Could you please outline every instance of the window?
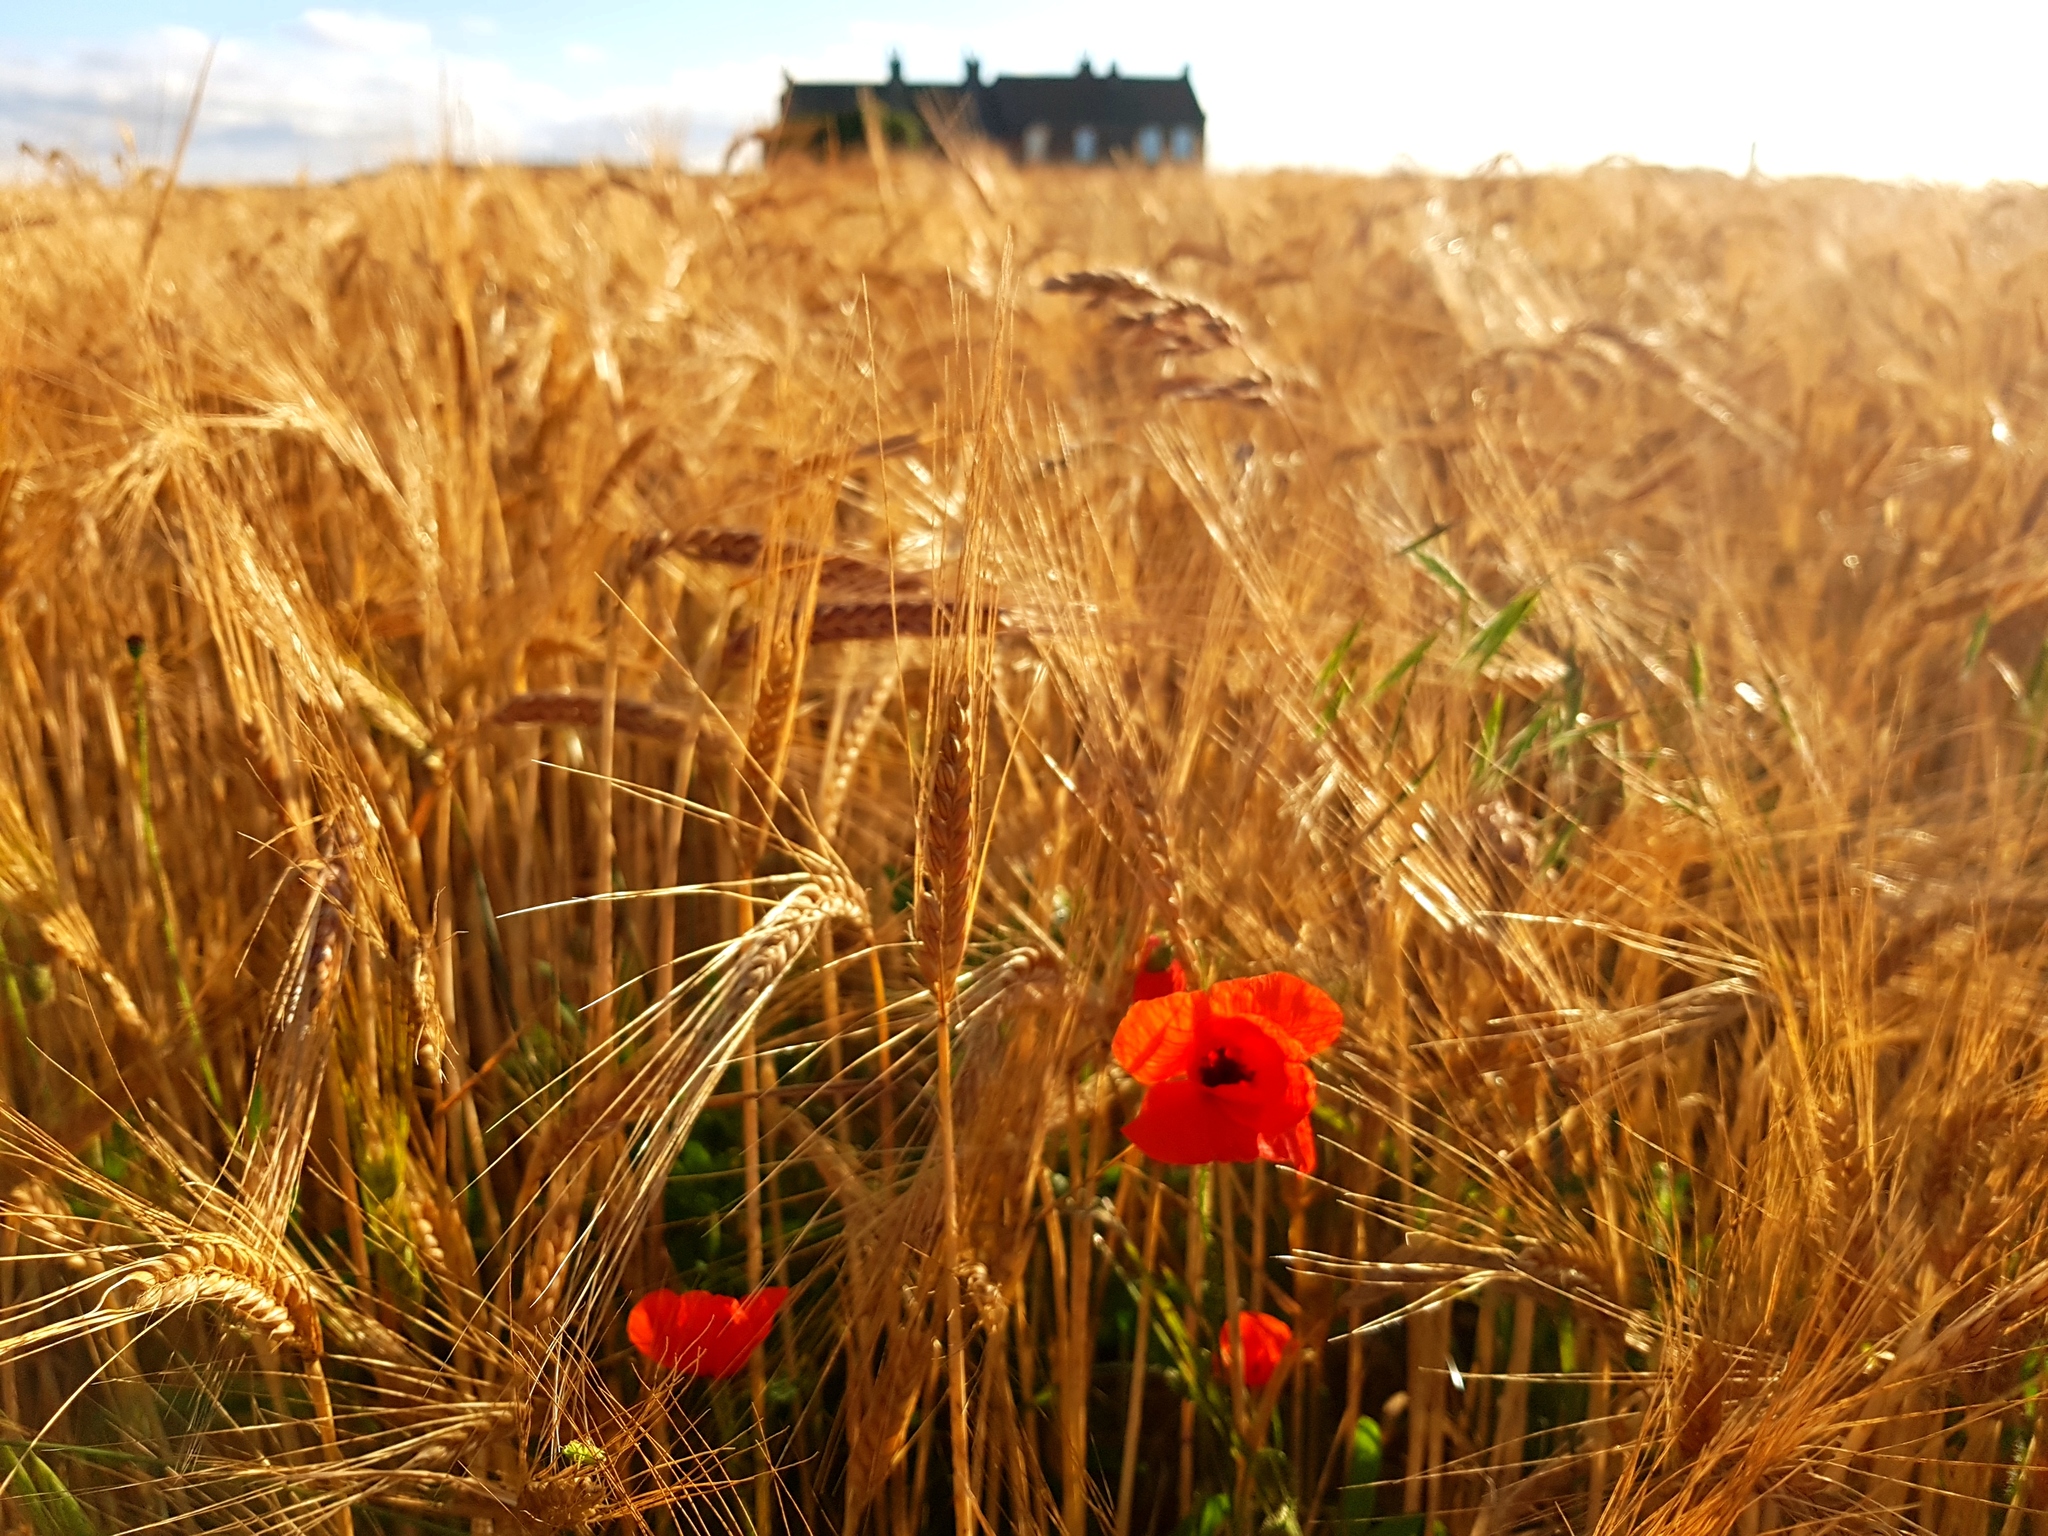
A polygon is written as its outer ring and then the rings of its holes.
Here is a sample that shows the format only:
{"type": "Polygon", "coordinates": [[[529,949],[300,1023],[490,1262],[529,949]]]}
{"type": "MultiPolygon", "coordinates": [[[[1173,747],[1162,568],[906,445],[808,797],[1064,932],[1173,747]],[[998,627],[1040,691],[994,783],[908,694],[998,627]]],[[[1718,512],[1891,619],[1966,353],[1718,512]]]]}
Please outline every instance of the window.
{"type": "Polygon", "coordinates": [[[1164,145],[1164,137],[1162,129],[1157,125],[1148,124],[1141,128],[1138,135],[1138,149],[1141,160],[1148,165],[1157,165],[1161,159],[1164,145]]]}
{"type": "Polygon", "coordinates": [[[1023,136],[1023,157],[1026,163],[1037,164],[1045,162],[1049,156],[1052,135],[1050,125],[1041,122],[1029,125],[1023,136]]]}
{"type": "Polygon", "coordinates": [[[1192,126],[1184,124],[1174,126],[1171,136],[1171,155],[1173,160],[1182,162],[1191,160],[1195,157],[1197,142],[1195,130],[1192,126]]]}
{"type": "Polygon", "coordinates": [[[1091,126],[1083,125],[1075,129],[1073,137],[1073,156],[1078,163],[1091,163],[1096,157],[1098,142],[1097,131],[1091,126]]]}

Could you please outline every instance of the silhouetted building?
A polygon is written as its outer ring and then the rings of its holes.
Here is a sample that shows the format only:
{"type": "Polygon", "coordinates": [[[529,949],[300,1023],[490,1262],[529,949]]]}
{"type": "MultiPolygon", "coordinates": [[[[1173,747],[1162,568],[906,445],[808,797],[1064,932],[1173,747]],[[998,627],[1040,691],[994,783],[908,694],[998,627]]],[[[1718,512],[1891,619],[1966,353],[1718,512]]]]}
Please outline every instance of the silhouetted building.
{"type": "Polygon", "coordinates": [[[1001,76],[984,81],[978,60],[969,58],[959,83],[915,83],[904,80],[899,56],[891,56],[889,79],[875,84],[798,82],[785,76],[780,122],[767,141],[770,152],[830,153],[864,148],[868,128],[861,99],[868,97],[877,128],[890,146],[905,148],[931,144],[935,125],[944,133],[947,124],[1002,144],[1019,163],[1097,163],[1120,158],[1147,164],[1202,162],[1206,121],[1185,68],[1179,77],[1122,76],[1114,66],[1099,75],[1085,59],[1073,76],[1001,76]]]}

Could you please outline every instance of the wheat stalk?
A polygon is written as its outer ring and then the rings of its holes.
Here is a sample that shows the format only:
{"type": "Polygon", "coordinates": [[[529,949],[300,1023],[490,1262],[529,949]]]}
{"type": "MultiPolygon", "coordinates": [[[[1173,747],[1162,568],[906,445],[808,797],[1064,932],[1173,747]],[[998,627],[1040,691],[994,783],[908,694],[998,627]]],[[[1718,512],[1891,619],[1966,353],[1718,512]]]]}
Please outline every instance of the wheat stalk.
{"type": "Polygon", "coordinates": [[[288,1536],[371,1502],[389,1524],[744,1526],[876,1532],[1145,1525],[1152,1504],[1312,1535],[1412,1512],[1453,1532],[1983,1531],[2040,1520],[2048,1453],[2025,1335],[2043,1309],[2048,716],[2038,320],[2048,298],[2040,193],[1701,177],[1610,164],[1581,175],[1357,178],[1003,167],[929,113],[946,159],[887,146],[888,209],[851,133],[834,168],[785,153],[763,174],[433,164],[302,188],[194,188],[37,155],[0,198],[10,316],[0,390],[0,1413],[17,1429],[8,1518],[288,1536]],[[1150,1092],[1105,1064],[1144,935],[1163,928],[1198,983],[1286,969],[1339,996],[1350,1025],[1316,1060],[1318,1176],[1241,1200],[1206,1171],[1149,1215],[1119,1130],[1150,1092]],[[733,1292],[757,1280],[795,1288],[746,1386],[677,1381],[630,1350],[622,1318],[655,1285],[733,1292]],[[1244,1394],[1242,1490],[1213,1349],[1233,1271],[1240,1302],[1285,1313],[1302,1345],[1282,1390],[1244,1394]],[[1152,1338],[1107,1347],[1149,1285],[1152,1338]]]}

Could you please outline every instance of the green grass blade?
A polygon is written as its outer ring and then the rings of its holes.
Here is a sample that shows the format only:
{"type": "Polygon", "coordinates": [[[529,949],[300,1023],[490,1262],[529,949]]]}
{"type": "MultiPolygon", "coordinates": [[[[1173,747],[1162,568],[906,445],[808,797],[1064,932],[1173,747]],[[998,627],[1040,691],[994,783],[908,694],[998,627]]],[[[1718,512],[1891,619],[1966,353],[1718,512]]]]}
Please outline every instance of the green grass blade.
{"type": "Polygon", "coordinates": [[[1971,674],[1986,645],[1991,625],[1991,618],[1988,611],[1979,616],[1974,625],[1968,642],[1962,667],[1962,675],[1966,677],[1971,674]]]}
{"type": "Polygon", "coordinates": [[[1444,523],[1436,523],[1432,528],[1396,551],[1397,556],[1407,556],[1412,555],[1450,530],[1451,525],[1444,523]]]}
{"type": "Polygon", "coordinates": [[[1482,669],[1499,651],[1524,621],[1534,605],[1540,589],[1531,588],[1511,599],[1473,639],[1467,649],[1464,660],[1475,669],[1482,669]]]}
{"type": "Polygon", "coordinates": [[[1376,683],[1367,702],[1376,702],[1418,666],[1434,646],[1439,638],[1437,634],[1431,634],[1421,641],[1401,658],[1389,672],[1376,683]]]}
{"type": "Polygon", "coordinates": [[[6,1467],[5,1492],[25,1509],[36,1536],[96,1536],[95,1526],[63,1480],[34,1451],[0,1446],[0,1466],[6,1467]]]}
{"type": "Polygon", "coordinates": [[[1480,739],[1476,749],[1473,775],[1475,783],[1482,780],[1495,770],[1500,737],[1503,723],[1505,695],[1496,694],[1481,727],[1480,739]]]}
{"type": "Polygon", "coordinates": [[[1460,597],[1461,601],[1469,604],[1473,599],[1472,592],[1440,561],[1427,553],[1417,550],[1410,556],[1440,583],[1460,597]]]}
{"type": "Polygon", "coordinates": [[[1382,1471],[1383,1437],[1380,1425],[1374,1418],[1362,1415],[1358,1420],[1346,1451],[1343,1485],[1340,1494],[1340,1526],[1347,1536],[1361,1536],[1375,1520],[1377,1501],[1377,1485],[1382,1471]]]}
{"type": "Polygon", "coordinates": [[[1315,685],[1319,692],[1329,687],[1336,678],[1361,630],[1362,622],[1354,622],[1326,660],[1319,672],[1315,685]]]}

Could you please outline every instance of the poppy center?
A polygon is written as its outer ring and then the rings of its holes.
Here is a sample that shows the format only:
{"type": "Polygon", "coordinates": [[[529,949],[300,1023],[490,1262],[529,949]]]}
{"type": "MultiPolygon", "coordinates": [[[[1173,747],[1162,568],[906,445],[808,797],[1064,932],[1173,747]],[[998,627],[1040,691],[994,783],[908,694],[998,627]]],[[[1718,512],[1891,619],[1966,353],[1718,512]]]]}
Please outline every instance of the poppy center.
{"type": "Polygon", "coordinates": [[[1214,1088],[1253,1081],[1256,1073],[1230,1055],[1226,1048],[1219,1046],[1209,1052],[1200,1064],[1194,1077],[1203,1087],[1214,1088]]]}

